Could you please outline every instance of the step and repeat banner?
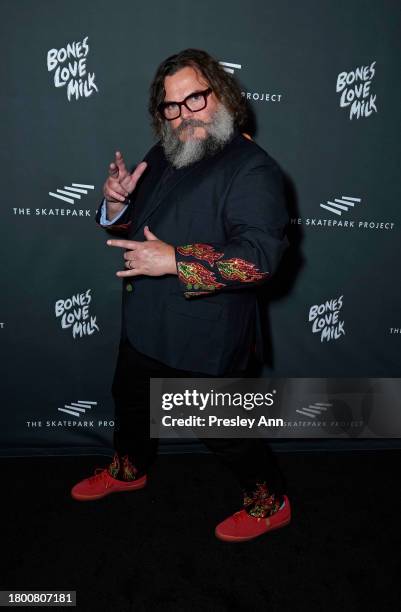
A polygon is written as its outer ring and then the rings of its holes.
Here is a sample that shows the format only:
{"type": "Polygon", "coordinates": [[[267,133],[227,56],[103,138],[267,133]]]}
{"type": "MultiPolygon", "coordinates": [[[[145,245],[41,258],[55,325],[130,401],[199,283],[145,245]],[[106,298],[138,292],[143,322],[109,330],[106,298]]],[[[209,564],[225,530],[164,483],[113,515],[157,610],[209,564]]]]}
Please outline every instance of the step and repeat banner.
{"type": "MultiPolygon", "coordinates": [[[[364,437],[364,427],[353,426],[353,397],[357,398],[355,419],[361,419],[361,397],[382,394],[377,409],[392,405],[385,422],[370,429],[379,437],[401,437],[399,424],[401,344],[399,130],[399,46],[400,19],[398,2],[307,0],[301,3],[285,0],[220,1],[149,3],[122,0],[112,9],[108,1],[3,0],[1,26],[1,208],[2,284],[0,312],[0,340],[2,364],[0,451],[3,455],[108,452],[114,423],[111,389],[120,331],[121,282],[114,273],[121,268],[121,253],[106,247],[107,234],[94,221],[113,152],[120,150],[132,169],[154,143],[147,108],[150,83],[158,65],[168,56],[189,47],[207,50],[238,80],[250,110],[249,134],[280,164],[285,176],[290,223],[287,232],[291,243],[277,274],[266,287],[261,298],[265,320],[267,359],[262,376],[277,379],[284,398],[288,378],[294,410],[286,417],[316,423],[331,410],[349,423],[331,428],[332,436],[364,437]]],[[[311,425],[299,430],[299,437],[310,438],[311,425]]]]}

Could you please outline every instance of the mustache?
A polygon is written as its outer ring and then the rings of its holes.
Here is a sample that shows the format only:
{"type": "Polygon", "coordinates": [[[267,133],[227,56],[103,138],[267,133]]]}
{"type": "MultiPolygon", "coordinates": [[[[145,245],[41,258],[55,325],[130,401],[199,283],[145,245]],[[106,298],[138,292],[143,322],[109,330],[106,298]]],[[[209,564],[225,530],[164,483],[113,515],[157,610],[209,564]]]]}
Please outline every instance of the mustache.
{"type": "Polygon", "coordinates": [[[188,120],[183,120],[181,124],[176,128],[174,129],[174,133],[178,135],[188,127],[204,127],[209,125],[209,123],[201,120],[195,119],[186,119],[188,120]]]}

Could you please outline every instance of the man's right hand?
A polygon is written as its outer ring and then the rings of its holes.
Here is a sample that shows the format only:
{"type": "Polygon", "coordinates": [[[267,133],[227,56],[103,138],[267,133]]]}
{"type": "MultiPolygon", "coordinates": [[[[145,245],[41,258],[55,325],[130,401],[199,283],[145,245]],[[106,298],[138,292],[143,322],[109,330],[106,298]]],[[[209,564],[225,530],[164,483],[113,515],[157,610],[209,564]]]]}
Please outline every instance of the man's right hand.
{"type": "Polygon", "coordinates": [[[103,192],[107,202],[107,206],[108,216],[114,216],[120,212],[125,204],[126,199],[134,190],[139,179],[147,167],[147,163],[143,162],[139,163],[135,170],[130,174],[127,169],[122,154],[118,151],[116,151],[114,162],[110,163],[109,168],[109,176],[103,186],[103,192]]]}

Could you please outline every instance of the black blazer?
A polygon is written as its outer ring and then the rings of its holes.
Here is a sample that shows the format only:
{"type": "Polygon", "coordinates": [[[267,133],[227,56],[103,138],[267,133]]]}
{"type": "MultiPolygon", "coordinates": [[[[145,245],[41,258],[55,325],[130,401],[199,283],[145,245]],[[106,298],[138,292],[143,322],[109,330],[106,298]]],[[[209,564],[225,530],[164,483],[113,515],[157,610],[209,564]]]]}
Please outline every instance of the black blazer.
{"type": "MultiPolygon", "coordinates": [[[[122,333],[137,350],[172,367],[215,375],[223,375],[246,367],[251,351],[256,349],[258,355],[263,356],[260,319],[257,301],[257,287],[271,278],[288,243],[284,228],[289,220],[285,204],[282,173],[273,158],[259,146],[236,130],[231,140],[215,155],[173,172],[166,159],[160,142],[153,146],[144,158],[148,165],[131,197],[131,203],[121,218],[106,230],[133,240],[144,240],[143,228],[146,224],[157,237],[175,247],[178,276],[170,274],[158,277],[140,276],[123,279],[122,333]]],[[[95,218],[100,224],[100,207],[95,218]]]]}

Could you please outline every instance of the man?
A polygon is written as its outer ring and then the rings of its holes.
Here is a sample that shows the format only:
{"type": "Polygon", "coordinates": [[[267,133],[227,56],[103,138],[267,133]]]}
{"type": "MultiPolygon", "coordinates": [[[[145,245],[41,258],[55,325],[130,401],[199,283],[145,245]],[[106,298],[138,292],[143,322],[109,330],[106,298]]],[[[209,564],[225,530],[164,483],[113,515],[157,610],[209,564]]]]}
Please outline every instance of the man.
{"type": "MultiPolygon", "coordinates": [[[[124,269],[116,273],[123,281],[122,328],[118,359],[112,389],[115,406],[114,456],[110,466],[72,487],[72,496],[79,500],[94,500],[113,492],[138,490],[146,485],[147,472],[155,455],[157,441],[149,437],[149,377],[235,377],[248,375],[250,358],[255,349],[261,354],[261,335],[256,290],[273,274],[288,243],[284,230],[288,220],[284,201],[282,176],[277,164],[265,151],[240,132],[246,121],[246,109],[238,84],[210,55],[200,50],[188,49],[166,59],[159,67],[151,85],[149,109],[155,132],[159,139],[132,173],[128,171],[121,153],[117,151],[104,186],[104,200],[95,218],[100,225],[124,238],[108,240],[107,245],[124,249],[124,269]]],[[[270,449],[260,439],[202,439],[204,443],[237,477],[243,493],[243,508],[216,526],[215,536],[227,541],[249,540],[290,522],[290,505],[270,449]]]]}

